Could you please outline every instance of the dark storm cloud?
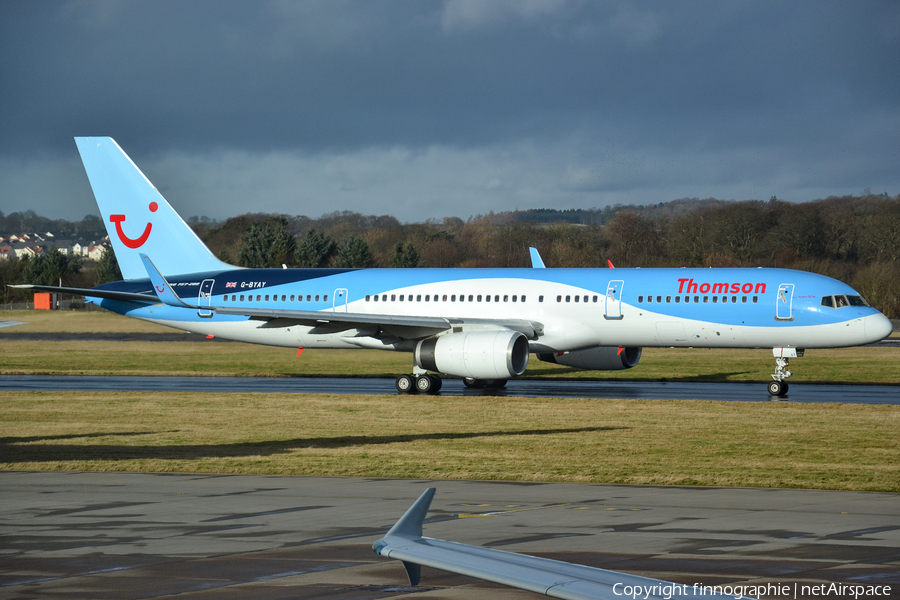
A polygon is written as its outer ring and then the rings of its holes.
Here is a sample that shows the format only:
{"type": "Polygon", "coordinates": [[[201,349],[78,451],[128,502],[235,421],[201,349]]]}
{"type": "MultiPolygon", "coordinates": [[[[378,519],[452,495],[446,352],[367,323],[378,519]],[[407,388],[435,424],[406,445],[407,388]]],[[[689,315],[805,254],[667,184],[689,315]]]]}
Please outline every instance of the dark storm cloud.
{"type": "MultiPolygon", "coordinates": [[[[0,2],[0,157],[19,162],[73,156],[73,135],[113,135],[134,157],[162,160],[173,152],[212,157],[221,152],[288,153],[310,157],[402,148],[417,153],[436,147],[499,154],[518,144],[554,153],[543,188],[587,192],[620,191],[642,183],[668,200],[680,194],[725,196],[748,189],[788,196],[778,185],[803,190],[898,184],[895,168],[900,127],[900,8],[896,3],[620,2],[545,0],[334,2],[155,1],[151,2],[0,2]],[[684,169],[721,186],[691,186],[684,169]],[[755,188],[741,188],[741,180],[757,181],[755,188]]],[[[572,201],[596,206],[621,197],[583,196],[572,201]]]]}

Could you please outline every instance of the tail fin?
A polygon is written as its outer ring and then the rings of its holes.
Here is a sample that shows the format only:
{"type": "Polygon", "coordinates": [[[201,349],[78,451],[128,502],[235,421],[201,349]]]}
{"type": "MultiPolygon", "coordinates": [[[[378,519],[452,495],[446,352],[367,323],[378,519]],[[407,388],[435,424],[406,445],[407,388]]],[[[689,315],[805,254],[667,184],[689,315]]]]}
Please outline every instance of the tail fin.
{"type": "Polygon", "coordinates": [[[140,257],[141,253],[152,256],[160,272],[167,276],[234,268],[218,260],[174,210],[111,137],[76,137],[76,143],[123,275],[127,279],[143,278],[148,276],[140,257]]]}

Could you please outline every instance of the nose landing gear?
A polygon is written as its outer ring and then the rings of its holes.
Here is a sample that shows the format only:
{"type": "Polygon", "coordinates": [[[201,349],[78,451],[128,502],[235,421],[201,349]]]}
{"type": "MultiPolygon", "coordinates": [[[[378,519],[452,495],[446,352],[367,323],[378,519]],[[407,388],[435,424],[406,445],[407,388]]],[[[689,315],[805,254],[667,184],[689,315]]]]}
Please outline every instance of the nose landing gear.
{"type": "Polygon", "coordinates": [[[769,383],[767,387],[770,396],[777,397],[782,397],[786,395],[790,386],[785,380],[792,377],[793,373],[787,369],[789,362],[789,358],[795,358],[804,356],[804,350],[793,348],[773,348],[773,354],[776,360],[776,372],[772,375],[773,381],[769,383]]]}

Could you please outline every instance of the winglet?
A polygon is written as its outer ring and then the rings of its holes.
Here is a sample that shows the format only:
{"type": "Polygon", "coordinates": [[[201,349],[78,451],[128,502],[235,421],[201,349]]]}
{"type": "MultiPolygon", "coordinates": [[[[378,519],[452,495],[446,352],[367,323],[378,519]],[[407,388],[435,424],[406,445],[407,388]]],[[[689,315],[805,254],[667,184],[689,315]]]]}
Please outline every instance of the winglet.
{"type": "Polygon", "coordinates": [[[423,523],[435,494],[436,488],[428,488],[419,498],[404,514],[387,533],[385,537],[396,537],[411,540],[421,538],[423,534],[423,523]]]}
{"type": "Polygon", "coordinates": [[[532,263],[532,268],[546,268],[537,248],[533,247],[529,247],[532,263]]]}
{"type": "MultiPolygon", "coordinates": [[[[423,533],[423,523],[435,494],[436,488],[428,488],[394,525],[382,539],[377,541],[372,547],[380,556],[385,549],[389,549],[385,556],[390,556],[390,550],[392,543],[388,540],[393,537],[397,540],[412,541],[421,540],[423,533]]],[[[404,560],[402,562],[405,568],[411,586],[418,586],[421,576],[421,564],[415,563],[404,560]]]]}
{"type": "Polygon", "coordinates": [[[197,308],[184,302],[171,288],[164,276],[160,273],[151,260],[146,254],[141,253],[140,257],[147,272],[158,298],[165,304],[178,307],[197,308]]]}
{"type": "Polygon", "coordinates": [[[608,260],[608,268],[613,269],[615,268],[611,260],[608,260]]]}

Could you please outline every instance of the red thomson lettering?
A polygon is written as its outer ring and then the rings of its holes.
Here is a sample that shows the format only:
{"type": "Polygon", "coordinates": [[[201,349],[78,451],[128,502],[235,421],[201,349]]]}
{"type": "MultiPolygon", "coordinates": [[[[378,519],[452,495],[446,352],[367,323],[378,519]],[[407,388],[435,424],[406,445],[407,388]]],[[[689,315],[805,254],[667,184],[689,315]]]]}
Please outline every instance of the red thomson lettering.
{"type": "Polygon", "coordinates": [[[678,294],[706,294],[710,292],[714,294],[742,293],[747,294],[753,293],[758,294],[765,294],[766,290],[766,283],[724,283],[724,282],[712,284],[708,283],[697,283],[691,278],[682,278],[677,280],[679,284],[678,294]]]}

